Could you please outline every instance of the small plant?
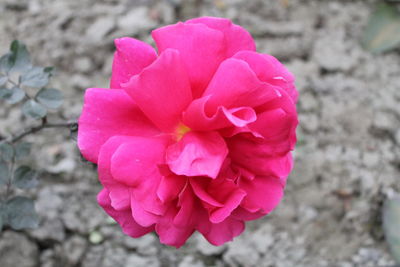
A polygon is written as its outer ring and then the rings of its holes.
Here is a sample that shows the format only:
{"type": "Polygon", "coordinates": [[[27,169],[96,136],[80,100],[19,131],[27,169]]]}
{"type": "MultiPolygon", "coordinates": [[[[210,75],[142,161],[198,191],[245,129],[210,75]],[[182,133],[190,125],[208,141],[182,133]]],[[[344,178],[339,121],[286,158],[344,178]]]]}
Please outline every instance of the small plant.
{"type": "Polygon", "coordinates": [[[397,263],[400,264],[400,205],[400,196],[395,196],[386,200],[384,205],[383,216],[383,227],[385,235],[386,240],[388,243],[391,250],[393,256],[397,263]]]}
{"type": "Polygon", "coordinates": [[[376,53],[380,53],[392,50],[400,47],[400,13],[399,8],[400,0],[393,0],[384,2],[378,4],[375,11],[371,16],[367,25],[364,35],[363,42],[363,46],[369,51],[376,53]]]}
{"type": "Polygon", "coordinates": [[[0,137],[0,184],[2,195],[0,195],[0,231],[5,226],[9,226],[13,229],[18,230],[37,227],[39,220],[34,207],[34,203],[32,199],[23,195],[22,190],[30,189],[37,186],[39,172],[28,165],[23,164],[25,158],[30,155],[32,144],[21,140],[26,136],[38,132],[45,128],[68,127],[72,129],[77,127],[75,122],[66,122],[50,123],[47,119],[48,110],[55,110],[61,107],[63,100],[63,96],[60,90],[47,87],[50,79],[54,73],[54,67],[44,67],[34,66],[31,61],[29,53],[25,45],[18,41],[12,41],[9,52],[0,58],[0,100],[1,105],[7,104],[12,105],[20,104],[22,112],[25,116],[41,122],[26,129],[21,129],[21,132],[5,137],[0,137]]]}

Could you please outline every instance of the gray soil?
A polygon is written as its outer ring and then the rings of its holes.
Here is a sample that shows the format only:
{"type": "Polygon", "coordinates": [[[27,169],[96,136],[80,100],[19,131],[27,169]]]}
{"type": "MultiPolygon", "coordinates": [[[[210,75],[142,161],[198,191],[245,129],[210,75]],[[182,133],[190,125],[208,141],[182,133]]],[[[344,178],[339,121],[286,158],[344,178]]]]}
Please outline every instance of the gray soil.
{"type": "MultiPolygon", "coordinates": [[[[74,141],[70,140],[67,130],[47,130],[40,135],[30,136],[26,139],[36,143],[31,163],[43,170],[40,188],[29,193],[36,199],[36,207],[41,217],[40,228],[30,231],[16,232],[7,230],[0,234],[0,267],[54,267],[79,266],[83,267],[190,266],[274,266],[278,267],[307,266],[373,267],[394,265],[383,236],[381,225],[381,204],[387,196],[400,191],[399,175],[400,159],[400,53],[396,51],[380,55],[373,55],[361,48],[360,41],[369,15],[373,9],[374,1],[272,0],[173,0],[167,1],[123,0],[0,0],[0,54],[5,53],[11,40],[20,39],[28,45],[37,64],[57,66],[58,73],[53,82],[54,87],[62,89],[66,98],[62,111],[52,115],[48,120],[75,119],[80,115],[84,90],[89,87],[107,87],[110,74],[114,37],[133,36],[151,43],[149,32],[154,28],[188,18],[203,15],[223,16],[230,18],[248,29],[256,39],[259,51],[271,54],[282,60],[297,77],[297,87],[300,93],[298,108],[300,120],[298,131],[298,144],[295,152],[296,166],[289,179],[284,200],[275,211],[263,219],[247,224],[246,233],[220,248],[211,246],[201,237],[195,234],[181,250],[160,245],[155,235],[148,235],[138,239],[132,239],[123,235],[119,227],[98,207],[95,197],[100,188],[94,167],[81,160],[74,141]]],[[[7,135],[35,122],[24,119],[19,110],[2,103],[0,107],[0,135],[7,135]]]]}

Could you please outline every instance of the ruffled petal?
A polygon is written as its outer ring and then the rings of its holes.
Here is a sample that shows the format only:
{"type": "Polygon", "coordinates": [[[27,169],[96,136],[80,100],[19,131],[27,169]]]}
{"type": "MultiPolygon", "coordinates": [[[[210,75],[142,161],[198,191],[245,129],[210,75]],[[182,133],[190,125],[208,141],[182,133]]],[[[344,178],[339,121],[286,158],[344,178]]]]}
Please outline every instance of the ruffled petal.
{"type": "Polygon", "coordinates": [[[155,229],[160,238],[160,242],[167,245],[173,246],[177,248],[181,247],[192,234],[196,230],[192,227],[181,227],[174,224],[173,221],[176,214],[178,212],[176,207],[171,206],[170,208],[162,218],[160,222],[156,225],[155,229]]]}
{"type": "Polygon", "coordinates": [[[148,120],[129,96],[122,90],[115,90],[91,88],[86,90],[83,110],[78,122],[79,126],[78,131],[78,146],[83,156],[88,160],[97,163],[98,159],[98,155],[101,147],[109,138],[115,135],[128,135],[151,136],[158,134],[159,130],[148,120]]]}
{"type": "Polygon", "coordinates": [[[112,75],[111,80],[110,87],[114,89],[122,89],[121,85],[129,81],[131,77],[139,73],[146,67],[152,63],[157,57],[155,50],[148,44],[133,38],[124,37],[124,38],[115,39],[116,53],[115,51],[112,69],[112,75]]]}
{"type": "Polygon", "coordinates": [[[212,223],[219,223],[225,220],[240,204],[242,200],[245,196],[246,192],[239,188],[233,181],[229,179],[219,178],[214,180],[208,181],[204,181],[194,178],[190,180],[194,192],[200,199],[204,201],[206,209],[209,211],[209,218],[212,223]]]}
{"type": "MultiPolygon", "coordinates": [[[[157,195],[162,202],[165,203],[173,200],[177,198],[178,196],[182,191],[187,182],[187,177],[183,176],[176,175],[169,171],[169,169],[165,170],[161,179],[159,186],[157,190],[157,195]]],[[[168,168],[167,165],[166,168],[168,168]]]]}
{"type": "Polygon", "coordinates": [[[138,224],[132,217],[130,210],[118,211],[114,209],[111,205],[111,201],[109,196],[109,192],[107,189],[103,189],[97,196],[97,200],[99,204],[106,212],[108,214],[113,218],[120,224],[122,228],[124,233],[130,236],[135,238],[140,237],[152,231],[154,231],[154,227],[143,227],[138,224]]]}
{"type": "Polygon", "coordinates": [[[270,55],[257,53],[252,51],[240,51],[232,57],[246,61],[249,64],[251,68],[256,74],[260,80],[280,87],[286,91],[291,97],[294,102],[296,102],[298,97],[298,93],[295,87],[294,82],[294,76],[287,70],[285,66],[281,63],[274,57],[270,55]]]}
{"type": "Polygon", "coordinates": [[[240,179],[238,184],[240,188],[244,190],[247,194],[240,206],[251,212],[256,212],[260,211],[264,214],[271,212],[280,202],[283,196],[284,185],[279,178],[269,176],[265,177],[259,176],[252,180],[244,179],[240,179]]]}
{"type": "Polygon", "coordinates": [[[202,24],[178,23],[176,24],[167,26],[157,29],[152,32],[153,39],[155,40],[159,53],[163,52],[169,48],[177,49],[179,52],[187,69],[191,84],[193,95],[196,98],[200,96],[211,79],[218,66],[226,57],[226,51],[224,35],[219,31],[202,24]]]}
{"type": "Polygon", "coordinates": [[[249,129],[253,132],[260,134],[264,140],[263,145],[265,149],[270,149],[269,154],[283,154],[293,150],[296,142],[296,127],[298,123],[297,116],[295,113],[289,114],[282,109],[272,109],[274,110],[269,110],[257,115],[257,120],[253,123],[249,124],[249,129]]]}
{"type": "Polygon", "coordinates": [[[224,35],[226,46],[226,57],[231,57],[237,52],[243,50],[248,50],[255,51],[256,49],[255,43],[249,32],[243,28],[239,26],[232,23],[231,20],[225,18],[211,17],[201,17],[186,21],[186,23],[197,23],[204,24],[211,28],[221,31],[224,35]]]}
{"type": "Polygon", "coordinates": [[[244,222],[229,217],[222,222],[217,224],[210,223],[208,227],[202,229],[200,228],[198,229],[210,243],[217,246],[222,245],[227,242],[233,240],[233,238],[239,235],[244,231],[245,227],[244,222]]]}
{"type": "Polygon", "coordinates": [[[164,164],[164,157],[166,147],[170,141],[167,136],[154,138],[131,137],[129,141],[120,145],[114,153],[111,160],[111,173],[114,180],[131,188],[132,195],[131,204],[140,205],[142,209],[153,214],[161,215],[165,212],[167,208],[157,196],[157,192],[162,176],[157,165],[164,164]]]}
{"type": "Polygon", "coordinates": [[[213,114],[219,106],[223,106],[227,108],[245,106],[256,107],[280,96],[279,92],[273,86],[260,80],[245,61],[231,58],[222,62],[206,90],[202,96],[210,96],[206,106],[206,114],[213,114]]]}
{"type": "Polygon", "coordinates": [[[235,136],[227,141],[230,153],[229,154],[233,164],[248,170],[256,175],[272,175],[276,177],[283,178],[288,176],[293,167],[293,159],[290,152],[282,155],[271,155],[271,144],[254,141],[240,136],[235,136]]]}
{"type": "Polygon", "coordinates": [[[192,95],[189,81],[186,70],[181,60],[178,50],[168,49],[163,51],[157,60],[152,64],[146,68],[138,75],[133,77],[128,83],[123,86],[124,88],[150,120],[163,131],[170,132],[174,131],[181,119],[181,115],[184,110],[192,100],[192,95]]]}
{"type": "Polygon", "coordinates": [[[217,177],[223,162],[228,152],[228,150],[224,140],[217,132],[195,132],[191,131],[184,135],[181,140],[167,149],[166,154],[166,162],[169,166],[172,172],[178,175],[195,176],[206,176],[211,178],[215,178],[217,177]]]}
{"type": "Polygon", "coordinates": [[[210,96],[206,96],[199,99],[194,100],[183,114],[183,123],[193,130],[204,131],[209,131],[216,130],[228,127],[244,127],[248,124],[254,122],[257,118],[256,113],[253,108],[247,107],[240,107],[232,108],[228,109],[222,106],[219,106],[214,114],[210,115],[206,114],[206,107],[210,96]]]}

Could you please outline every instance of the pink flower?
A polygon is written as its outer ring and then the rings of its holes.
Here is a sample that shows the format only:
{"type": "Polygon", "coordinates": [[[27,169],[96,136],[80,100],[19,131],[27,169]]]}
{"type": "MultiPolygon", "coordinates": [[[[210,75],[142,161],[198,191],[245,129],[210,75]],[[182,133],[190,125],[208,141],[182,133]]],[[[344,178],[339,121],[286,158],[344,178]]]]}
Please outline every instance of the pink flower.
{"type": "Polygon", "coordinates": [[[297,98],[293,75],[274,57],[255,52],[255,43],[247,31],[223,18],[202,17],[156,29],[152,34],[158,49],[158,54],[150,45],[131,38],[117,39],[110,89],[91,88],[86,91],[83,111],[79,121],[78,145],[84,157],[98,165],[99,180],[105,188],[98,194],[98,201],[105,211],[119,223],[126,234],[136,238],[154,230],[162,243],[180,248],[196,229],[212,244],[221,245],[242,233],[246,221],[257,219],[272,211],[281,200],[287,177],[293,166],[292,153],[296,140],[295,129],[298,123],[295,105],[297,98]]]}

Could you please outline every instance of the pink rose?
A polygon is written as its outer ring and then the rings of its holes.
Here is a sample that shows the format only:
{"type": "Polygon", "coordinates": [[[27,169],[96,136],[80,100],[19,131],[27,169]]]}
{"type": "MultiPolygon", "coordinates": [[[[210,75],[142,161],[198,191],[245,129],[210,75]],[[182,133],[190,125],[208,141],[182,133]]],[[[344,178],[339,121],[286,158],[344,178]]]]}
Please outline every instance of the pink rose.
{"type": "Polygon", "coordinates": [[[98,165],[99,178],[104,188],[98,195],[98,201],[105,211],[119,223],[126,234],[136,238],[153,231],[159,235],[161,243],[177,247],[181,247],[196,229],[212,244],[221,245],[242,233],[246,221],[257,219],[272,211],[281,200],[287,177],[294,165],[291,154],[296,142],[295,130],[298,122],[295,105],[297,98],[293,75],[274,57],[255,52],[255,43],[247,31],[223,18],[202,17],[156,29],[152,34],[158,49],[158,54],[150,45],[131,38],[117,39],[110,89],[91,88],[86,91],[83,111],[79,121],[78,145],[84,157],[98,165]]]}

